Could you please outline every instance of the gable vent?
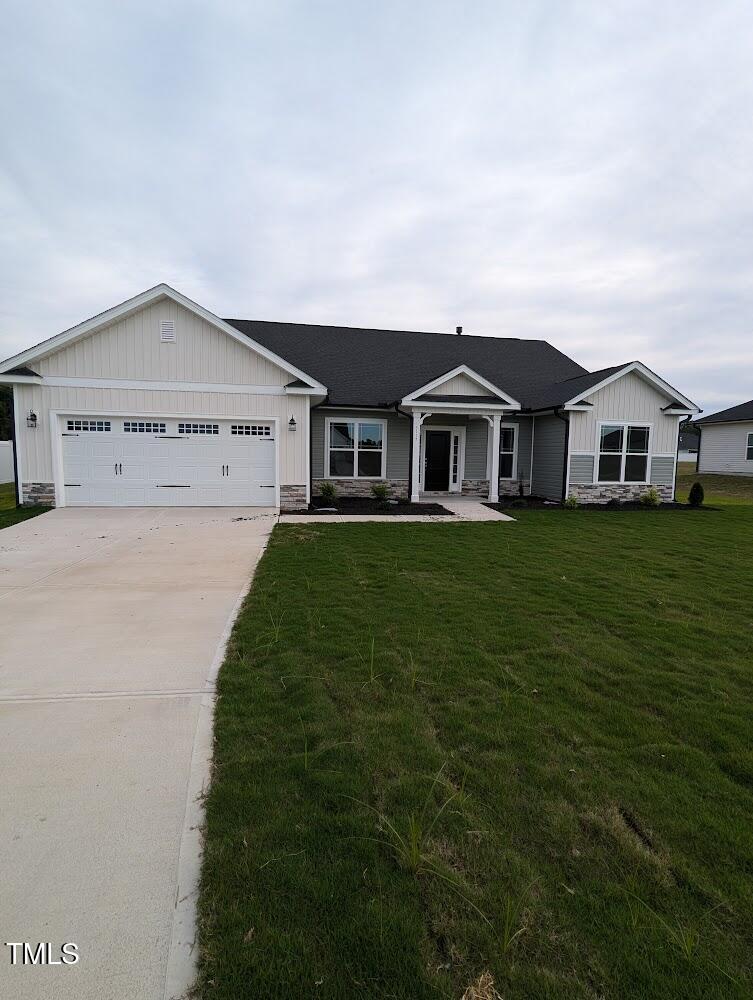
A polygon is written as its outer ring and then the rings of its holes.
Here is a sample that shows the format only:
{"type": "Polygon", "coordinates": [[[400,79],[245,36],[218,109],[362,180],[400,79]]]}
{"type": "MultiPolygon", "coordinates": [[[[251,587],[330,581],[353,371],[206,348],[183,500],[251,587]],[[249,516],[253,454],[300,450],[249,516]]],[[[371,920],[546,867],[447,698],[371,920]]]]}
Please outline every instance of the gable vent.
{"type": "Polygon", "coordinates": [[[171,343],[176,341],[175,325],[174,320],[160,320],[160,341],[164,343],[171,343]]]}

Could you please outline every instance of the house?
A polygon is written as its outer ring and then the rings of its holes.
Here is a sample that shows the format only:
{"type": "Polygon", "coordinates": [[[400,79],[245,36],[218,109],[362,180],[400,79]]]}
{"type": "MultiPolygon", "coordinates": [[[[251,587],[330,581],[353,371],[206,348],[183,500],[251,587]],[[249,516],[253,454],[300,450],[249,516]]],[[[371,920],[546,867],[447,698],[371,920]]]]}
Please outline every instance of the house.
{"type": "Polygon", "coordinates": [[[496,501],[500,494],[531,493],[558,501],[572,493],[585,502],[635,497],[654,485],[664,501],[673,499],[679,422],[699,412],[696,405],[637,360],[591,373],[544,341],[221,319],[163,283],[19,354],[0,365],[0,381],[13,386],[16,478],[21,502],[67,506],[258,505],[294,509],[305,505],[324,479],[333,481],[343,494],[365,494],[379,481],[416,501],[427,495],[464,494],[496,501]]]}
{"type": "Polygon", "coordinates": [[[678,462],[696,462],[699,448],[700,436],[700,431],[692,424],[688,422],[680,425],[679,441],[678,448],[678,462]]]}
{"type": "Polygon", "coordinates": [[[698,471],[702,473],[721,473],[731,475],[753,476],[753,399],[695,421],[701,433],[698,458],[698,471]]]}

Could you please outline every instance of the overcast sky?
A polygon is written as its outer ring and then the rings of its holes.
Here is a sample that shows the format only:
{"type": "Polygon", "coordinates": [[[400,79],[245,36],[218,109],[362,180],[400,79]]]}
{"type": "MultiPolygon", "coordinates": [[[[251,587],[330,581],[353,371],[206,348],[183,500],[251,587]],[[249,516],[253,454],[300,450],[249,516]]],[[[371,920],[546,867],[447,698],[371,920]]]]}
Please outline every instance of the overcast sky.
{"type": "Polygon", "coordinates": [[[749,2],[473,2],[344,0],[339,2],[71,3],[5,0],[0,62],[0,356],[8,356],[163,280],[221,316],[451,331],[460,323],[468,333],[543,338],[591,369],[638,358],[709,411],[753,397],[753,8],[749,2]]]}

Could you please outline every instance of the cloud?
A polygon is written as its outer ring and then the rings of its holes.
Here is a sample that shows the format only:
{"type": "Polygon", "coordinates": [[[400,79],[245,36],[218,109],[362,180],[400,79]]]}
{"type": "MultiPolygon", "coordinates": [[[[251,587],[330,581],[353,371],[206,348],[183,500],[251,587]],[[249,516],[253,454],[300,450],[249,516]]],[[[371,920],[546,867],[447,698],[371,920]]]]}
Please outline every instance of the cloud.
{"type": "Polygon", "coordinates": [[[221,315],[440,330],[545,338],[590,368],[639,358],[709,410],[753,397],[753,219],[751,106],[753,13],[745,3],[544,3],[525,5],[430,3],[321,3],[50,5],[32,2],[12,7],[4,26],[0,105],[5,125],[0,165],[0,355],[13,353],[163,279],[221,315]]]}

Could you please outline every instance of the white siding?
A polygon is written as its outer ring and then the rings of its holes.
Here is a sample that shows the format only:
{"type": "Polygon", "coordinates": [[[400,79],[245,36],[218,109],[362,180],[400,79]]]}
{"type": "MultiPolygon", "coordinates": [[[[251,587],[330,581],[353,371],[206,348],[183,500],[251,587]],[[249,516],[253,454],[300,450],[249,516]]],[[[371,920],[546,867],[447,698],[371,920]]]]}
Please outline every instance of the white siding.
{"type": "Polygon", "coordinates": [[[706,473],[717,473],[753,476],[753,461],[746,461],[746,447],[748,434],[753,432],[753,421],[736,423],[702,425],[700,451],[699,471],[706,473]]]}
{"type": "Polygon", "coordinates": [[[294,376],[234,340],[228,335],[171,300],[164,300],[153,304],[33,364],[39,374],[76,377],[215,382],[254,385],[283,385],[293,380],[294,376]],[[171,319],[175,322],[176,343],[161,343],[159,328],[161,319],[171,319]]]}
{"type": "Polygon", "coordinates": [[[651,447],[652,454],[676,454],[679,429],[679,417],[665,415],[661,409],[671,400],[635,373],[631,372],[586,398],[586,402],[593,404],[593,409],[586,412],[570,412],[570,453],[595,453],[598,449],[598,425],[600,421],[633,421],[652,424],[651,447]]]}
{"type": "Polygon", "coordinates": [[[53,482],[51,442],[50,410],[98,412],[122,416],[150,414],[252,418],[257,417],[279,417],[280,481],[282,485],[302,485],[307,482],[306,459],[308,397],[241,393],[54,387],[38,385],[15,386],[16,406],[22,415],[32,409],[39,415],[36,429],[27,428],[24,421],[20,422],[19,434],[22,459],[23,482],[53,482]],[[295,417],[298,430],[290,433],[287,426],[291,415],[295,417]]]}
{"type": "Polygon", "coordinates": [[[488,389],[484,388],[477,382],[464,374],[459,374],[443,382],[431,389],[429,395],[491,395],[488,389]]]}

